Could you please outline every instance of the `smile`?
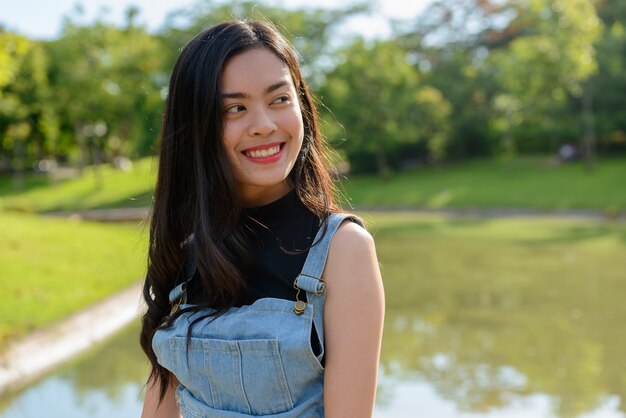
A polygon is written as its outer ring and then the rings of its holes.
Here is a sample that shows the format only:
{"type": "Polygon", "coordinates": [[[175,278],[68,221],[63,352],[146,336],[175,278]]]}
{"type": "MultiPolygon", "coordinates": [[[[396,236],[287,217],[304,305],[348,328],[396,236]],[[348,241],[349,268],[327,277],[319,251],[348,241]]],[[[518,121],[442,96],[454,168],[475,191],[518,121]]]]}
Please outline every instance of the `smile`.
{"type": "Polygon", "coordinates": [[[250,151],[245,151],[245,155],[251,158],[261,158],[271,156],[277,154],[280,150],[280,145],[277,145],[267,149],[250,151]]]}
{"type": "Polygon", "coordinates": [[[249,148],[243,151],[241,153],[251,161],[262,163],[267,163],[277,161],[281,157],[284,147],[285,143],[272,143],[266,145],[249,148]]]}

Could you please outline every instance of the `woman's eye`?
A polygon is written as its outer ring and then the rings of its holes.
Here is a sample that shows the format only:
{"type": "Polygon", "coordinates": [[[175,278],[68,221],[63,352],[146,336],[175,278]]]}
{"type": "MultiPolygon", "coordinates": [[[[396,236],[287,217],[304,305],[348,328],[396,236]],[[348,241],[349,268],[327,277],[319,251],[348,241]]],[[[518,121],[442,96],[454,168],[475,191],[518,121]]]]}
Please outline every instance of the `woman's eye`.
{"type": "Polygon", "coordinates": [[[234,105],[232,106],[231,106],[226,109],[226,113],[237,113],[241,112],[245,110],[245,107],[242,105],[234,105]]]}
{"type": "Polygon", "coordinates": [[[280,104],[285,103],[289,101],[289,96],[285,95],[283,96],[281,96],[274,100],[273,104],[280,104]]]}

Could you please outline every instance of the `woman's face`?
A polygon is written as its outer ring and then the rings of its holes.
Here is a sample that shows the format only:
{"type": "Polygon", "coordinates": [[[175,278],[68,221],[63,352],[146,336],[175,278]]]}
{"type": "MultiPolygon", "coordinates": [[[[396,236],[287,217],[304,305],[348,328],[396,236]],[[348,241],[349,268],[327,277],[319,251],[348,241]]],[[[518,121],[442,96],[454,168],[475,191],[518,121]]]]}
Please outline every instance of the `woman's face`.
{"type": "Polygon", "coordinates": [[[287,178],[295,163],[302,145],[304,132],[302,115],[296,90],[288,67],[272,52],[264,48],[255,48],[234,56],[225,65],[222,76],[222,84],[224,115],[224,146],[244,203],[248,207],[260,206],[280,198],[290,190],[287,178]]]}

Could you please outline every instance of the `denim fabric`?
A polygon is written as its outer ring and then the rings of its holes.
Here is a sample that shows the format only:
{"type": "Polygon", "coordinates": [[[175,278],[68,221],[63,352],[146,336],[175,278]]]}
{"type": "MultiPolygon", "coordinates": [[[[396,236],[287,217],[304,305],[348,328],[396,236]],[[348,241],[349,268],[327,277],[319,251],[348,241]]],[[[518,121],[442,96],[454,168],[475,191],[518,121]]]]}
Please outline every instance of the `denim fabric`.
{"type": "MultiPolygon", "coordinates": [[[[310,250],[301,273],[296,279],[296,285],[306,293],[307,306],[301,315],[294,314],[294,301],[275,298],[263,298],[250,305],[230,309],[222,316],[202,320],[195,325],[188,345],[186,337],[189,324],[196,317],[207,313],[206,310],[181,314],[169,328],[158,330],[154,335],[152,346],[160,364],[174,374],[181,383],[176,391],[177,399],[183,417],[241,418],[255,416],[280,418],[324,416],[323,395],[324,318],[325,286],[320,279],[323,271],[332,237],[341,223],[348,218],[362,225],[360,219],[348,214],[332,213],[327,222],[327,229],[322,225],[310,250]],[[323,351],[316,356],[311,347],[311,337],[314,326],[323,351]]],[[[172,292],[180,298],[180,290],[172,292]]],[[[183,303],[180,308],[191,306],[183,303]]]]}

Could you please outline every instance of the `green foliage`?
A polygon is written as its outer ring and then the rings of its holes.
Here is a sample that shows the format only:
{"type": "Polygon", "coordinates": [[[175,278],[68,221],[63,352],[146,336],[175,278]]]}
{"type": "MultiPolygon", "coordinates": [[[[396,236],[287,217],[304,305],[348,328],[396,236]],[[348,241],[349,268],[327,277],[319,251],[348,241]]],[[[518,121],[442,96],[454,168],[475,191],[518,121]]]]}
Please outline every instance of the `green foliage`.
{"type": "Polygon", "coordinates": [[[61,36],[53,41],[33,41],[16,34],[0,31],[0,172],[15,172],[17,187],[25,185],[21,173],[42,158],[82,168],[119,158],[153,155],[160,127],[162,107],[172,66],[182,47],[199,31],[215,23],[231,18],[258,18],[273,21],[299,51],[305,76],[330,110],[323,109],[327,136],[349,160],[354,172],[378,172],[387,176],[391,169],[424,162],[432,163],[478,156],[554,153],[562,142],[577,143],[585,126],[586,138],[597,133],[599,149],[602,153],[626,152],[626,102],[621,92],[626,88],[625,9],[621,3],[598,0],[434,0],[412,23],[396,24],[390,39],[365,41],[345,34],[343,24],[350,18],[371,12],[374,3],[366,0],[331,9],[316,7],[290,8],[244,0],[228,2],[200,0],[172,14],[163,28],[153,35],[136,23],[137,8],[129,8],[122,26],[109,25],[101,16],[89,25],[67,16],[61,36]],[[582,114],[580,94],[587,91],[587,106],[582,114]]]}
{"type": "Polygon", "coordinates": [[[602,37],[597,42],[597,52],[599,71],[597,75],[593,80],[593,98],[595,109],[595,118],[600,150],[607,152],[626,150],[626,97],[623,93],[626,89],[626,8],[618,2],[608,2],[598,10],[605,22],[605,26],[602,37]]]}
{"type": "Polygon", "coordinates": [[[593,5],[587,0],[562,1],[558,0],[530,0],[526,8],[520,8],[518,15],[511,25],[522,24],[527,28],[526,33],[513,39],[505,48],[499,48],[492,51],[487,60],[486,65],[498,82],[499,90],[493,100],[493,108],[496,114],[492,125],[503,137],[502,151],[506,154],[515,153],[515,130],[524,125],[549,125],[556,119],[563,118],[563,111],[567,104],[568,96],[582,97],[583,83],[597,71],[594,44],[601,32],[601,23],[596,14],[593,5]]]}
{"type": "Polygon", "coordinates": [[[66,22],[61,38],[46,45],[52,60],[50,68],[51,79],[55,86],[56,99],[55,104],[72,136],[68,148],[79,146],[83,164],[87,164],[89,151],[109,156],[100,159],[108,160],[116,156],[136,156],[150,153],[160,125],[160,113],[162,105],[161,91],[167,79],[162,52],[162,46],[158,39],[147,33],[145,29],[134,25],[133,20],[129,17],[126,27],[119,28],[97,21],[93,26],[81,26],[70,21],[66,22]]]}
{"type": "MultiPolygon", "coordinates": [[[[341,62],[334,71],[329,74],[326,84],[320,94],[326,105],[345,129],[348,139],[345,146],[348,157],[353,150],[362,150],[384,158],[397,143],[417,141],[417,133],[413,114],[418,75],[414,69],[407,61],[405,52],[392,43],[377,42],[370,46],[360,39],[341,52],[341,62]]],[[[382,161],[378,168],[381,175],[388,167],[382,161]]]]}
{"type": "Polygon", "coordinates": [[[432,64],[424,56],[419,62],[434,66],[423,74],[424,83],[431,85],[438,89],[451,106],[451,114],[445,127],[449,132],[449,138],[447,146],[448,157],[457,160],[480,156],[489,156],[493,151],[494,133],[490,126],[492,115],[490,103],[490,97],[494,88],[494,80],[478,68],[470,52],[456,49],[447,53],[439,52],[425,52],[424,55],[430,55],[430,60],[437,61],[432,64]]]}
{"type": "Polygon", "coordinates": [[[415,57],[425,82],[438,88],[453,107],[449,152],[452,158],[499,154],[507,155],[555,152],[562,143],[577,144],[585,132],[596,130],[601,152],[607,154],[626,150],[622,96],[625,50],[615,36],[626,21],[626,10],[621,2],[582,0],[573,1],[547,0],[502,1],[486,0],[435,0],[417,18],[415,25],[400,26],[397,39],[415,57]],[[582,115],[581,104],[583,90],[593,93],[593,102],[582,115]]]}
{"type": "Polygon", "coordinates": [[[300,55],[303,72],[309,84],[314,88],[320,87],[323,83],[325,73],[332,68],[336,60],[334,54],[337,43],[333,36],[336,29],[350,17],[369,11],[370,3],[366,0],[352,2],[347,6],[341,6],[328,9],[315,6],[297,9],[289,9],[248,0],[221,1],[197,0],[195,3],[172,14],[161,37],[168,45],[170,68],[178,55],[178,51],[194,36],[201,31],[219,22],[234,19],[259,19],[272,22],[294,46],[300,55]],[[176,23],[181,21],[185,22],[183,26],[176,23]]]}
{"type": "Polygon", "coordinates": [[[346,134],[347,140],[338,147],[345,151],[352,164],[359,170],[357,156],[365,154],[376,158],[379,175],[386,175],[389,168],[389,156],[398,150],[400,145],[415,143],[421,140],[427,142],[431,158],[437,162],[445,157],[450,111],[450,105],[440,92],[432,86],[420,86],[419,81],[420,76],[414,66],[408,62],[406,51],[393,41],[375,42],[369,46],[363,39],[358,39],[340,52],[341,63],[327,76],[325,85],[320,91],[320,95],[328,110],[325,115],[331,141],[337,144],[346,134]]]}
{"type": "Polygon", "coordinates": [[[14,81],[18,72],[22,60],[32,46],[32,42],[22,36],[0,30],[0,88],[2,88],[14,81]]]}
{"type": "Polygon", "coordinates": [[[23,37],[0,31],[0,171],[11,168],[20,172],[35,155],[41,158],[50,151],[49,145],[57,139],[59,131],[58,120],[55,111],[49,104],[52,99],[52,93],[47,76],[48,58],[42,46],[23,37]]]}
{"type": "Polygon", "coordinates": [[[426,141],[429,154],[432,162],[440,162],[446,157],[448,145],[450,125],[449,119],[451,115],[451,105],[438,89],[427,85],[418,90],[416,97],[418,118],[418,128],[420,138],[426,141]]]}

